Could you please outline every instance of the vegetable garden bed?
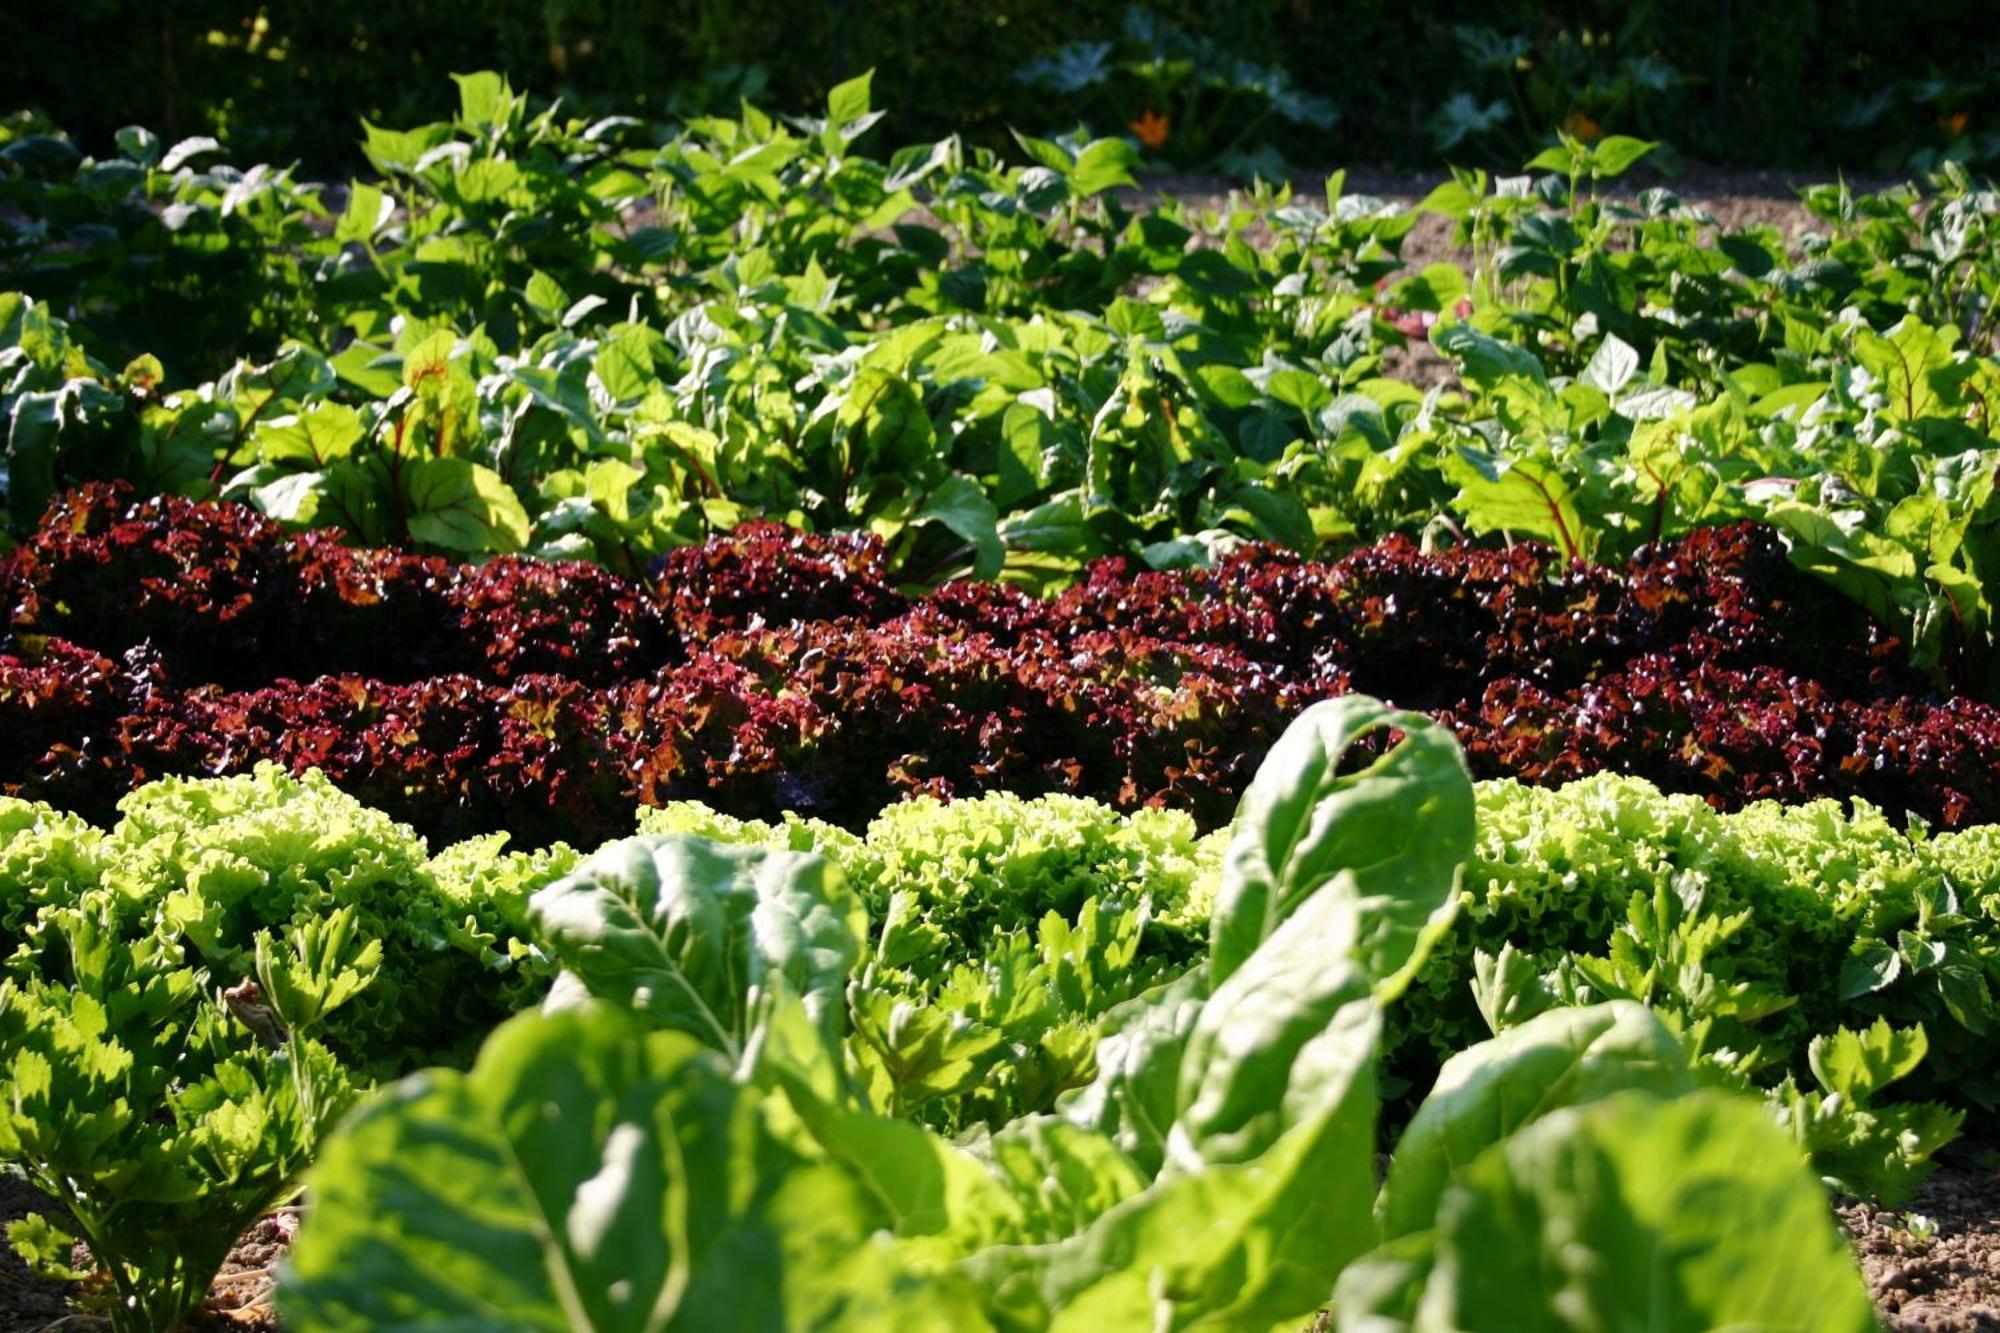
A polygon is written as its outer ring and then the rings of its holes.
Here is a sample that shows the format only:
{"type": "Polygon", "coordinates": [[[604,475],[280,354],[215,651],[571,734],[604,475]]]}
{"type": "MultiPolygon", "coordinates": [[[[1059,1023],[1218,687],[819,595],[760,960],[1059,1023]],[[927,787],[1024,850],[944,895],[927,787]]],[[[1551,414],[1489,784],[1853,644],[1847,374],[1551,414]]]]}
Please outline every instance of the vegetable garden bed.
{"type": "Polygon", "coordinates": [[[1423,201],[1455,248],[1405,262],[1417,213],[1331,184],[1320,201],[1264,189],[1215,211],[1134,204],[1121,140],[1021,141],[1026,167],[948,141],[870,158],[868,82],[842,85],[820,119],[572,122],[476,75],[452,124],[365,131],[376,176],[339,194],[133,131],[102,161],[41,135],[0,147],[0,374],[7,550],[0,558],[0,1148],[56,1206],[9,1226],[15,1246],[121,1331],[189,1317],[240,1236],[289,1250],[274,1296],[286,1327],[689,1328],[722,1308],[750,1327],[1483,1328],[1487,1317],[1846,1328],[1990,1295],[1980,1221],[2000,1094],[2000,688],[1993,624],[2000,196],[1953,171],[1916,190],[1805,192],[1816,233],[1714,219],[1662,191],[1609,193],[1646,144],[1565,139],[1512,182],[1457,173],[1423,201]],[[1449,370],[1421,388],[1382,372],[1417,346],[1449,370]],[[1873,1292],[1835,1228],[1826,1190],[1841,1190],[1873,1292]]]}

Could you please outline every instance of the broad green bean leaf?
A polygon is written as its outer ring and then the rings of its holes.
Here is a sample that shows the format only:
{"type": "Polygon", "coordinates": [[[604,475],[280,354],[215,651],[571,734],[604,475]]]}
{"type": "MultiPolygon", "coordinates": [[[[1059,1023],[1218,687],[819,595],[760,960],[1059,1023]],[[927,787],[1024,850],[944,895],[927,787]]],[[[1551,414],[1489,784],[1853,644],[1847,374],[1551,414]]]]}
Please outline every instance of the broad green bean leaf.
{"type": "Polygon", "coordinates": [[[491,469],[462,458],[429,458],[407,464],[401,472],[410,537],[446,549],[480,554],[518,551],[528,543],[531,524],[517,494],[491,469]]]}
{"type": "Polygon", "coordinates": [[[1317,703],[1295,720],[1266,756],[1243,799],[1234,824],[1215,910],[1211,948],[1211,982],[1218,986],[1249,958],[1291,912],[1324,887],[1356,898],[1360,907],[1351,944],[1384,1001],[1400,993],[1455,910],[1458,875],[1473,846],[1473,788],[1462,757],[1450,733],[1422,715],[1396,711],[1362,695],[1317,703]],[[1356,748],[1366,737],[1385,739],[1393,729],[1404,734],[1387,752],[1356,768],[1367,752],[1356,748]]]}
{"type": "Polygon", "coordinates": [[[531,897],[527,913],[542,943],[591,995],[638,1011],[656,1023],[690,1032],[733,1059],[740,1058],[771,992],[771,975],[780,974],[830,1041],[844,1022],[846,974],[859,957],[866,934],[865,910],[836,867],[816,854],[717,843],[693,836],[661,835],[613,842],[531,897]]]}
{"type": "Polygon", "coordinates": [[[915,521],[937,521],[966,543],[974,551],[973,578],[989,579],[999,573],[1006,552],[997,531],[998,510],[976,482],[956,474],[943,482],[930,494],[915,521]]]}
{"type": "Polygon", "coordinates": [[[592,364],[598,380],[614,402],[627,403],[643,398],[657,383],[651,350],[657,337],[651,331],[636,327],[626,327],[602,343],[592,364]]]}
{"type": "Polygon", "coordinates": [[[1615,334],[1607,333],[1580,377],[1583,382],[1599,389],[1608,397],[1615,399],[1619,393],[1636,376],[1639,366],[1638,352],[1615,334]]]}
{"type": "Polygon", "coordinates": [[[488,204],[506,196],[523,179],[519,168],[504,158],[481,158],[454,176],[452,187],[460,199],[469,204],[488,204]]]}
{"type": "Polygon", "coordinates": [[[1603,178],[1615,177],[1624,173],[1656,147],[1655,143],[1621,135],[1610,135],[1596,143],[1589,152],[1595,176],[1603,178]]]}
{"type": "Polygon", "coordinates": [[[505,120],[512,102],[511,91],[504,76],[492,71],[480,71],[472,74],[452,74],[460,93],[460,123],[471,130],[488,130],[505,120]]]}
{"type": "Polygon", "coordinates": [[[521,1014],[495,1032],[469,1073],[429,1070],[382,1092],[325,1145],[309,1184],[310,1218],[292,1252],[279,1298],[289,1328],[312,1330],[436,1328],[631,1331],[804,1327],[836,1320],[848,1287],[865,1291],[887,1277],[870,1234],[881,1222],[873,1206],[836,1167],[802,1161],[764,1129],[758,1093],[733,1084],[719,1059],[682,1032],[645,1032],[631,1017],[597,1006],[556,1015],[521,1014]]]}
{"type": "Polygon", "coordinates": [[[334,240],[341,245],[356,244],[369,245],[393,213],[394,203],[379,186],[355,181],[350,187],[347,203],[334,228],[334,240]]]}
{"type": "Polygon", "coordinates": [[[222,145],[215,138],[206,136],[194,136],[182,140],[166,151],[159,164],[159,171],[169,174],[176,172],[191,159],[199,155],[219,151],[222,145]]]}
{"type": "Polygon", "coordinates": [[[1139,163],[1138,151],[1125,139],[1098,139],[1084,147],[1067,173],[1072,188],[1079,196],[1090,197],[1112,188],[1136,184],[1132,175],[1139,163]]]}
{"type": "Polygon", "coordinates": [[[1430,340],[1438,350],[1460,362],[1466,378],[1480,388],[1491,390],[1508,376],[1520,376],[1538,385],[1546,385],[1546,373],[1539,359],[1530,351],[1482,332],[1467,322],[1434,325],[1430,340]]]}
{"type": "Polygon", "coordinates": [[[1320,377],[1295,368],[1282,368],[1271,373],[1265,383],[1265,392],[1276,401],[1293,407],[1310,419],[1333,400],[1332,391],[1320,377]]]}
{"type": "Polygon", "coordinates": [[[523,296],[529,307],[546,322],[552,324],[557,322],[569,303],[569,296],[560,283],[546,273],[539,270],[530,275],[523,289],[523,296]]]}
{"type": "Polygon", "coordinates": [[[1343,1274],[1333,1302],[1342,1333],[1484,1333],[1488,1330],[1719,1329],[1791,1330],[1797,1333],[1862,1333],[1879,1327],[1868,1291],[1833,1220],[1825,1192],[1756,1100],[1702,1090],[1671,1101],[1629,1092],[1548,1115],[1491,1148],[1461,1174],[1442,1197],[1427,1257],[1417,1232],[1357,1262],[1343,1274]]]}
{"type": "Polygon", "coordinates": [[[1577,157],[1567,145],[1559,144],[1544,149],[1524,165],[1530,170],[1545,170],[1567,175],[1577,170],[1577,157]]]}
{"type": "Polygon", "coordinates": [[[385,175],[413,171],[421,157],[451,137],[450,125],[439,123],[404,131],[393,130],[374,125],[363,119],[363,152],[377,171],[385,175]]]}
{"type": "Polygon", "coordinates": [[[871,88],[873,71],[870,70],[836,85],[829,91],[827,104],[829,126],[841,129],[868,115],[871,109],[871,88]]]}
{"type": "Polygon", "coordinates": [[[117,131],[114,139],[121,153],[131,160],[146,166],[154,166],[161,156],[161,141],[156,134],[142,126],[124,126],[117,131]]]}
{"type": "Polygon", "coordinates": [[[1447,1059],[1433,1088],[1398,1142],[1378,1208],[1385,1237],[1392,1238],[1429,1228],[1439,1200],[1450,1180],[1490,1146],[1554,1110],[1595,1101],[1616,1092],[1637,1089],[1672,1097],[1693,1088],[1685,1054],[1671,1032],[1645,1006],[1626,1000],[1589,1007],[1552,1010],[1447,1059]]]}

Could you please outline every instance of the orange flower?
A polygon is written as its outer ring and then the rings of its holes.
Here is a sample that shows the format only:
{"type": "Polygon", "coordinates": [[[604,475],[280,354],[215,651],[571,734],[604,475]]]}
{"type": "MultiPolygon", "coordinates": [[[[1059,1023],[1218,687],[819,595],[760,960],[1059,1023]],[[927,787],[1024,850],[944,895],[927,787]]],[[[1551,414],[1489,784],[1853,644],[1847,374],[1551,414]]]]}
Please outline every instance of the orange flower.
{"type": "Polygon", "coordinates": [[[1964,135],[1969,125],[1969,117],[1967,111],[1959,110],[1939,117],[1938,126],[1953,138],[1964,135]]]}
{"type": "Polygon", "coordinates": [[[1601,127],[1598,121],[1585,112],[1579,110],[1570,112],[1563,123],[1563,129],[1574,137],[1585,142],[1594,142],[1601,137],[1601,127]]]}
{"type": "Polygon", "coordinates": [[[1169,119],[1149,107],[1140,117],[1130,123],[1130,128],[1141,143],[1149,150],[1158,150],[1169,138],[1170,124],[1169,119]]]}

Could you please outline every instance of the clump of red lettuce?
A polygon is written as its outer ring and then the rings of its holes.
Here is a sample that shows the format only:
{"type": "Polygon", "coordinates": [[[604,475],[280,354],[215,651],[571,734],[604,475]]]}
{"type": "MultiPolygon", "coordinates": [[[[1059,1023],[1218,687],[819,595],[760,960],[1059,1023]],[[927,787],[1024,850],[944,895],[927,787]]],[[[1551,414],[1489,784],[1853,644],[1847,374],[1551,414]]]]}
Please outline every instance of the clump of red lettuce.
{"type": "Polygon", "coordinates": [[[1940,696],[1905,669],[1903,647],[1849,601],[1793,568],[1773,534],[1749,525],[1701,531],[1616,566],[1567,565],[1535,547],[1429,553],[1396,538],[1325,564],[1249,546],[1205,569],[1158,572],[1107,559],[1061,596],[1042,600],[1001,584],[961,583],[913,598],[892,586],[879,542],[758,524],[670,556],[643,582],[585,564],[505,559],[474,567],[406,553],[349,549],[323,533],[292,537],[251,511],[95,486],[59,499],[38,532],[0,563],[0,788],[102,816],[132,785],[160,775],[238,772],[267,757],[297,771],[316,766],[359,797],[440,837],[507,828],[526,841],[591,842],[627,831],[634,805],[690,797],[747,817],[792,810],[858,825],[899,795],[1053,791],[1188,809],[1207,825],[1226,821],[1255,763],[1289,717],[1314,700],[1359,690],[1430,712],[1455,729],[1476,772],[1547,784],[1614,769],[1730,807],[1752,799],[1856,796],[1951,827],[2000,819],[2000,788],[1986,759],[2000,739],[2000,710],[1940,696]]]}

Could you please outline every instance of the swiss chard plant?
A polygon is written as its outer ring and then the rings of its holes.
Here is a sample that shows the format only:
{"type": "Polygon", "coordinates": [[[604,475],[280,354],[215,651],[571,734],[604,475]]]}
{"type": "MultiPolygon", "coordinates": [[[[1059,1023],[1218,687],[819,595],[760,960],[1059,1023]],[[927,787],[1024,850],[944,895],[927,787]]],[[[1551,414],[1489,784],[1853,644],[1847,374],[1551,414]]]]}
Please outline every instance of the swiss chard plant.
{"type": "Polygon", "coordinates": [[[1206,957],[1100,1019],[1090,1082],[1045,1111],[949,1141],[881,1105],[853,1057],[848,1015],[868,993],[866,919],[851,889],[817,856],[656,836],[614,846],[537,896],[534,908],[569,968],[547,1012],[519,1017],[497,1031],[470,1072],[427,1071],[367,1105],[328,1143],[280,1296],[287,1319],[306,1330],[468,1319],[529,1327],[661,1329],[728,1317],[735,1326],[1042,1328],[1268,1327],[1304,1322],[1330,1301],[1344,1327],[1471,1327],[1523,1307],[1612,1322],[1641,1309],[1669,1327],[1706,1328],[1747,1320],[1811,1328],[1872,1328],[1872,1307],[1818,1188],[1782,1134],[1756,1106],[1698,1086],[1679,1043],[1638,1004],[1555,1010],[1457,1058],[1408,1130],[1377,1194],[1375,1053],[1384,1017],[1451,919],[1474,834],[1472,788],[1451,740],[1426,720],[1351,698],[1303,714],[1262,767],[1230,836],[1206,957]],[[1764,1262],[1779,1225],[1789,1261],[1780,1275],[1764,1262]],[[1747,1186],[1760,1203],[1753,1213],[1732,1206],[1747,1186]]]}

